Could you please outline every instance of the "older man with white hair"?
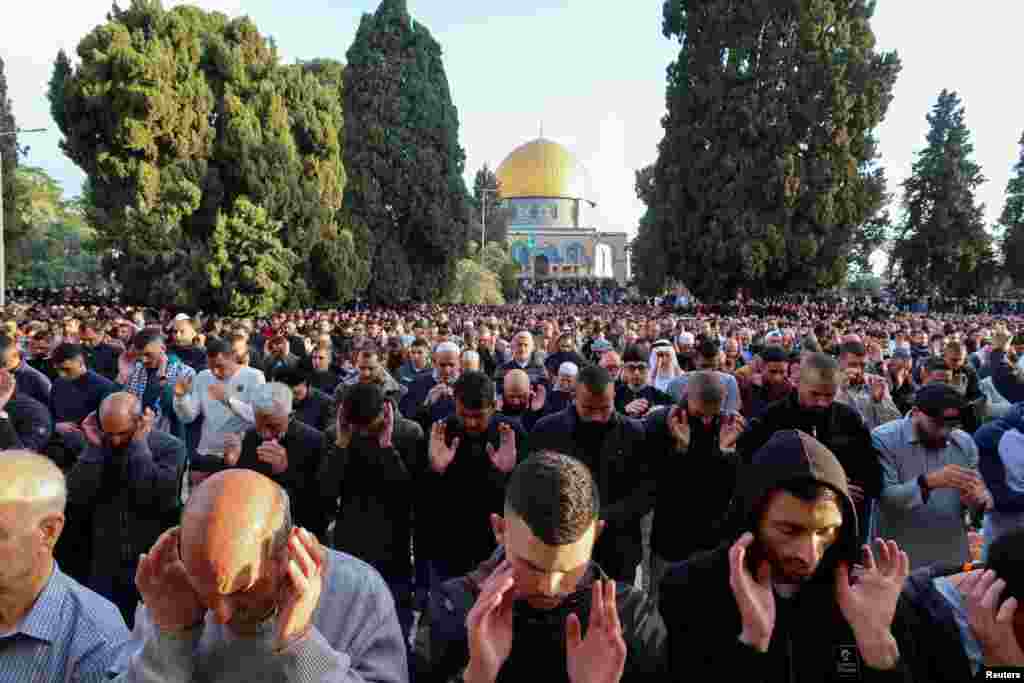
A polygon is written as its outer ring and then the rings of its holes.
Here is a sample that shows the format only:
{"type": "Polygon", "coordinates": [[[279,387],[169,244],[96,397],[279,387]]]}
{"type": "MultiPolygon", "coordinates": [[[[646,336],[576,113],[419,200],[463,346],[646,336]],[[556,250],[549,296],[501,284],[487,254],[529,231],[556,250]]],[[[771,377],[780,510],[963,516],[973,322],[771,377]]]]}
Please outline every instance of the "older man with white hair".
{"type": "Polygon", "coordinates": [[[230,435],[225,440],[224,466],[254,470],[272,479],[284,488],[291,498],[292,512],[297,524],[311,530],[321,537],[326,530],[326,514],[317,504],[318,485],[317,472],[327,450],[323,432],[292,418],[293,398],[291,389],[285,384],[274,382],[262,385],[255,390],[252,405],[256,424],[241,437],[230,435]]]}
{"type": "Polygon", "coordinates": [[[400,413],[406,418],[420,421],[425,430],[436,420],[441,419],[454,412],[454,401],[452,397],[452,387],[461,373],[461,354],[459,346],[453,342],[441,342],[435,347],[432,358],[433,371],[417,378],[409,387],[399,404],[400,413]],[[421,415],[425,411],[429,416],[421,415]]]}
{"type": "Polygon", "coordinates": [[[547,376],[545,367],[535,352],[535,345],[533,336],[527,329],[516,333],[512,339],[512,359],[498,368],[495,378],[499,395],[502,391],[505,374],[511,370],[518,369],[524,370],[529,376],[533,384],[540,382],[547,384],[547,376]]]}
{"type": "Polygon", "coordinates": [[[99,682],[108,680],[107,673],[113,665],[129,635],[121,614],[113,604],[64,575],[53,558],[53,550],[64,527],[67,490],[63,474],[48,458],[26,451],[2,451],[0,457],[0,582],[0,681],[64,681],[99,682]]]}

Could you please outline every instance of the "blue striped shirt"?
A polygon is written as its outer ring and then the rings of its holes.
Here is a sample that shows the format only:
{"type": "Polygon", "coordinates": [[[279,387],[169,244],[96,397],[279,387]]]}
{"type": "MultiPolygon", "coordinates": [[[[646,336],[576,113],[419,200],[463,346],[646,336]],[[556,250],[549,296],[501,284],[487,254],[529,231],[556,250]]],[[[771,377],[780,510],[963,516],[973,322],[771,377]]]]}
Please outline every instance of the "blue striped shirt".
{"type": "Polygon", "coordinates": [[[130,635],[119,611],[113,604],[62,573],[54,562],[54,569],[44,589],[30,611],[14,631],[0,636],[0,683],[97,683],[109,680],[108,672],[130,635]]]}

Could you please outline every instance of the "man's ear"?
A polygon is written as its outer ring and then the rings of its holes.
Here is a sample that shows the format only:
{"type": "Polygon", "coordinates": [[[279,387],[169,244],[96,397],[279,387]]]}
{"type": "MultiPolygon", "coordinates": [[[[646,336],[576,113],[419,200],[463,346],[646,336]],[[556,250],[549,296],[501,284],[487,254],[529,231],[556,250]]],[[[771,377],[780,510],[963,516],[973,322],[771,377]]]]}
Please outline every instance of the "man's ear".
{"type": "Polygon", "coordinates": [[[65,523],[65,518],[63,514],[59,513],[53,513],[45,516],[40,522],[39,527],[44,543],[52,552],[63,530],[65,523]]]}
{"type": "Polygon", "coordinates": [[[490,520],[497,544],[503,546],[505,539],[506,520],[500,515],[493,513],[490,516],[490,520]]]}

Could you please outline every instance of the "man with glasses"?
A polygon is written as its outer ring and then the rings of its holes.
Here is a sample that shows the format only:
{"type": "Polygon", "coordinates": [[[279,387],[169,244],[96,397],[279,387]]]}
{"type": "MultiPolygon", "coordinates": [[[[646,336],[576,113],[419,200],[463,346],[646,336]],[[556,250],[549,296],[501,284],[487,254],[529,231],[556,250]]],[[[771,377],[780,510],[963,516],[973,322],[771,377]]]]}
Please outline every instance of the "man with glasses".
{"type": "Polygon", "coordinates": [[[907,551],[915,568],[939,562],[963,563],[969,560],[964,514],[969,508],[984,512],[991,504],[991,499],[978,472],[978,450],[972,438],[959,428],[962,423],[963,397],[950,385],[934,384],[921,387],[915,396],[914,407],[907,417],[881,426],[872,432],[872,441],[880,454],[883,473],[880,513],[880,531],[883,536],[894,540],[907,551]]]}
{"type": "Polygon", "coordinates": [[[622,364],[621,381],[616,382],[615,399],[615,410],[633,418],[643,418],[654,407],[673,404],[673,397],[648,384],[649,369],[648,360],[643,348],[638,345],[633,345],[624,350],[622,364]]]}
{"type": "Polygon", "coordinates": [[[115,604],[130,627],[139,597],[134,580],[139,555],[150,547],[169,524],[173,524],[180,502],[181,484],[186,464],[186,452],[184,442],[166,433],[152,429],[154,418],[152,411],[144,411],[137,397],[129,392],[117,392],[105,398],[97,411],[83,423],[83,431],[89,445],[67,476],[69,514],[75,510],[88,510],[90,514],[91,558],[86,585],[115,604]]]}

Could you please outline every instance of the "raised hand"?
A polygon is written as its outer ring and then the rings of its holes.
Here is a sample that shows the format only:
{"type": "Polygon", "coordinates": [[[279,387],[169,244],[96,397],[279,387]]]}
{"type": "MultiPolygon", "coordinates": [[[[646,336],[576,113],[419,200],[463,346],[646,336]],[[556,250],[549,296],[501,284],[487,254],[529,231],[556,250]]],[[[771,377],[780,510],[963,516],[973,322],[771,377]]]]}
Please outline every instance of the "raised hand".
{"type": "Polygon", "coordinates": [[[3,410],[14,395],[16,388],[16,382],[13,374],[6,370],[0,370],[0,410],[3,410]]]}
{"type": "Polygon", "coordinates": [[[772,584],[772,575],[770,563],[765,559],[760,560],[755,577],[747,567],[746,554],[754,539],[753,533],[746,532],[731,547],[729,552],[730,570],[729,582],[740,613],[742,626],[741,639],[747,644],[762,652],[767,652],[775,625],[776,615],[776,608],[772,584]]]}
{"type": "Polygon", "coordinates": [[[627,652],[616,604],[616,586],[614,581],[595,580],[593,584],[589,623],[585,639],[581,637],[581,623],[576,614],[570,614],[566,620],[567,668],[569,679],[572,683],[618,683],[623,674],[627,652]]]}
{"type": "Polygon", "coordinates": [[[469,645],[469,663],[465,680],[469,683],[490,683],[494,681],[511,652],[513,636],[513,609],[515,580],[511,564],[506,558],[484,583],[480,593],[466,620],[469,645]]]}
{"type": "Polygon", "coordinates": [[[380,448],[385,449],[392,448],[393,444],[393,434],[395,419],[392,401],[386,401],[383,409],[384,413],[384,424],[382,430],[379,435],[379,444],[380,448]]]}
{"type": "Polygon", "coordinates": [[[428,405],[433,405],[443,398],[446,398],[452,395],[452,389],[448,384],[440,383],[431,388],[424,402],[428,405]]]}
{"type": "Polygon", "coordinates": [[[689,423],[689,417],[686,410],[677,405],[671,408],[667,417],[667,426],[678,451],[684,451],[689,448],[691,437],[691,431],[689,423]]]}
{"type": "Polygon", "coordinates": [[[720,448],[727,449],[735,448],[739,438],[746,427],[746,423],[742,416],[738,414],[726,415],[722,422],[719,435],[719,442],[720,448]]]}
{"type": "Polygon", "coordinates": [[[313,534],[301,527],[292,530],[288,543],[288,561],[285,578],[278,604],[279,614],[277,621],[276,644],[278,651],[286,649],[289,645],[305,636],[312,627],[312,616],[319,602],[323,586],[323,568],[325,555],[324,550],[313,534]]]}
{"type": "Polygon", "coordinates": [[[102,446],[102,431],[99,424],[96,412],[91,412],[83,422],[81,428],[87,442],[97,448],[102,446]]]}
{"type": "Polygon", "coordinates": [[[542,384],[538,384],[533,387],[530,396],[530,405],[529,407],[532,412],[537,412],[542,411],[546,403],[546,387],[542,384]]]}
{"type": "Polygon", "coordinates": [[[216,383],[208,385],[208,395],[211,401],[224,402],[227,397],[227,386],[223,383],[216,383]]]}
{"type": "Polygon", "coordinates": [[[156,418],[154,411],[147,407],[139,419],[139,426],[135,433],[133,440],[140,443],[145,441],[153,428],[156,418]]]}
{"type": "Polygon", "coordinates": [[[175,396],[179,398],[183,397],[191,391],[192,385],[192,377],[183,376],[178,379],[175,384],[174,391],[175,396]]]}
{"type": "Polygon", "coordinates": [[[443,473],[454,459],[461,439],[456,436],[449,447],[446,440],[446,427],[443,421],[438,421],[432,426],[428,453],[431,468],[438,473],[443,473]]]}
{"type": "Polygon", "coordinates": [[[501,423],[498,428],[500,440],[499,448],[495,449],[489,442],[487,445],[486,450],[490,459],[496,468],[504,473],[509,473],[514,469],[517,461],[516,438],[515,431],[506,423],[501,423]]]}
{"type": "Polygon", "coordinates": [[[972,631],[980,643],[984,657],[984,663],[988,666],[1002,666],[1019,667],[1024,666],[1024,651],[1017,639],[1014,627],[1015,615],[1019,606],[1017,598],[1010,597],[1000,604],[1000,598],[1007,584],[991,570],[977,570],[969,573],[960,584],[959,589],[966,602],[968,621],[972,631]]]}
{"type": "Polygon", "coordinates": [[[236,466],[241,456],[242,440],[240,434],[227,434],[224,438],[223,458],[226,465],[232,467],[236,466]]]}
{"type": "Polygon", "coordinates": [[[179,555],[180,527],[175,527],[162,534],[148,553],[140,555],[135,580],[136,584],[153,624],[163,632],[180,632],[197,626],[204,618],[206,610],[189,581],[187,573],[179,555]]]}
{"type": "Polygon", "coordinates": [[[274,440],[264,441],[256,450],[257,458],[261,461],[270,464],[272,469],[272,473],[276,475],[282,474],[288,467],[288,458],[287,451],[275,438],[274,440]]]}
{"type": "Polygon", "coordinates": [[[836,597],[842,613],[859,641],[876,642],[890,634],[899,596],[908,573],[910,565],[907,553],[900,550],[896,542],[879,539],[879,556],[877,562],[869,544],[863,547],[863,571],[855,585],[851,585],[848,565],[842,562],[836,572],[836,597]]]}
{"type": "Polygon", "coordinates": [[[336,419],[336,434],[335,443],[337,447],[344,449],[348,447],[351,442],[353,434],[351,427],[345,415],[343,406],[339,404],[336,419]]]}

